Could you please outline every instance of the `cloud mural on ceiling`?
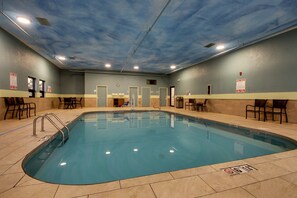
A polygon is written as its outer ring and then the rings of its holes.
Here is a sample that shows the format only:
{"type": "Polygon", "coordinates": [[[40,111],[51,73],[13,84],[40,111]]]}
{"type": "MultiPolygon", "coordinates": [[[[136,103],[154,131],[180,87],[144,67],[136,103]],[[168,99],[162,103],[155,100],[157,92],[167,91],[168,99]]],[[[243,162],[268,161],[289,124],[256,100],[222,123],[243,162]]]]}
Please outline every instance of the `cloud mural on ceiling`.
{"type": "Polygon", "coordinates": [[[108,63],[112,64],[111,70],[118,71],[133,71],[133,65],[139,65],[141,72],[158,73],[171,73],[169,66],[173,64],[177,65],[178,69],[187,67],[202,61],[217,54],[215,47],[205,48],[208,43],[224,43],[227,50],[245,45],[297,25],[297,1],[289,0],[252,0],[248,1],[242,0],[162,0],[114,0],[110,1],[86,0],[53,0],[49,1],[39,0],[2,0],[0,22],[1,27],[15,36],[61,68],[69,69],[96,70],[105,70],[104,65],[108,63]],[[19,25],[29,34],[27,36],[8,19],[15,21],[17,16],[28,16],[33,22],[30,26],[19,25]],[[55,58],[58,53],[76,59],[69,59],[60,64],[55,58]],[[46,18],[51,26],[40,25],[36,17],[46,18]]]}

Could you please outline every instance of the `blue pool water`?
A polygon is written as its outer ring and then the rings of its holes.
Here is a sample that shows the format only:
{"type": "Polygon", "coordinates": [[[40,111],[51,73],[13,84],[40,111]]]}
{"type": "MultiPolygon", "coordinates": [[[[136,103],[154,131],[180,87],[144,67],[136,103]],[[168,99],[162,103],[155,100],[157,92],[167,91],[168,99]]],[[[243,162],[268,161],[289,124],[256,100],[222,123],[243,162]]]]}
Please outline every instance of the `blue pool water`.
{"type": "Polygon", "coordinates": [[[183,169],[218,163],[264,155],[296,149],[297,146],[295,142],[269,134],[244,128],[234,127],[219,123],[163,112],[125,112],[111,113],[105,112],[84,114],[71,125],[71,130],[68,141],[62,146],[58,146],[61,140],[59,136],[46,146],[27,158],[23,163],[23,167],[26,173],[35,178],[46,182],[64,184],[91,184],[117,180],[146,175],[183,169]]]}

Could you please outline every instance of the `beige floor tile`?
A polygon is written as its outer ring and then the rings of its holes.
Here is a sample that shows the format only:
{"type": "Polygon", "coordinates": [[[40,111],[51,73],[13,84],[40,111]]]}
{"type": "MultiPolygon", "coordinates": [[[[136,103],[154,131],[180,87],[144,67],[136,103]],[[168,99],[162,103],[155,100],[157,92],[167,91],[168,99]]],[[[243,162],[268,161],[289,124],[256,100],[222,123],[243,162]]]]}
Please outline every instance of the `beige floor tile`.
{"type": "MultiPolygon", "coordinates": [[[[14,151],[18,149],[19,146],[14,145],[10,145],[0,150],[0,159],[4,158],[6,156],[14,151]]],[[[2,142],[1,140],[0,142],[2,142]]]]}
{"type": "Polygon", "coordinates": [[[258,170],[254,170],[247,173],[247,174],[256,179],[259,181],[260,181],[276,177],[288,174],[289,173],[291,172],[286,169],[282,168],[274,164],[270,163],[265,163],[261,164],[252,165],[258,170]]]}
{"type": "Polygon", "coordinates": [[[272,161],[280,159],[281,158],[279,158],[274,154],[270,155],[260,156],[259,157],[244,159],[244,161],[245,161],[249,164],[253,165],[254,164],[258,164],[272,161]]]}
{"type": "Polygon", "coordinates": [[[0,194],[0,198],[53,198],[58,187],[58,185],[50,184],[42,184],[38,185],[34,185],[22,187],[16,187],[9,190],[2,194],[0,194]]]}
{"type": "Polygon", "coordinates": [[[247,162],[243,160],[236,160],[238,161],[234,161],[222,163],[212,165],[210,166],[216,170],[222,170],[220,169],[224,168],[240,165],[247,164],[247,162]]]}
{"type": "Polygon", "coordinates": [[[169,198],[191,197],[195,197],[204,195],[212,193],[216,192],[215,191],[205,183],[202,179],[197,176],[192,176],[194,177],[190,177],[184,178],[168,181],[151,184],[153,190],[158,198],[164,198],[171,197],[169,198]]]}
{"type": "Polygon", "coordinates": [[[1,175],[0,178],[0,193],[4,192],[4,191],[8,190],[16,185],[17,183],[24,175],[23,173],[17,173],[17,174],[1,175]]]}
{"type": "Polygon", "coordinates": [[[4,173],[6,171],[12,166],[10,165],[1,165],[0,168],[0,175],[4,173]]]}
{"type": "Polygon", "coordinates": [[[24,159],[19,160],[16,164],[12,165],[11,166],[4,174],[18,173],[22,173],[24,172],[22,168],[22,161],[24,159]]]}
{"type": "Polygon", "coordinates": [[[170,180],[174,178],[168,173],[162,173],[160,174],[151,175],[140,177],[134,178],[122,180],[120,180],[121,187],[124,188],[141,185],[153,183],[157,182],[170,180]]]}
{"type": "Polygon", "coordinates": [[[243,187],[245,189],[256,197],[259,198],[296,198],[297,196],[297,186],[286,181],[282,179],[276,178],[260,182],[243,187]]]}
{"type": "Polygon", "coordinates": [[[254,196],[253,196],[249,193],[243,189],[241,188],[237,188],[235,189],[229,190],[213,194],[204,196],[201,198],[254,198],[254,196]]]}
{"type": "Polygon", "coordinates": [[[153,198],[155,197],[153,192],[150,186],[149,185],[145,185],[143,186],[131,187],[129,188],[121,189],[113,191],[89,195],[89,198],[129,198],[133,197],[142,198],[153,198]]]}
{"type": "Polygon", "coordinates": [[[56,194],[55,198],[74,197],[90,194],[92,194],[102,192],[119,189],[120,187],[118,180],[113,182],[103,183],[102,184],[86,185],[60,185],[56,194]]]}
{"type": "Polygon", "coordinates": [[[200,175],[200,177],[214,189],[217,191],[222,191],[246,185],[258,181],[246,174],[243,174],[231,176],[226,173],[222,171],[218,171],[220,172],[211,173],[203,175],[200,175]]]}
{"type": "Polygon", "coordinates": [[[205,166],[201,167],[193,168],[181,170],[170,172],[171,175],[175,178],[180,178],[184,177],[193,176],[197,175],[204,174],[212,172],[215,172],[216,170],[210,166],[205,166]]]}
{"type": "Polygon", "coordinates": [[[25,186],[32,185],[41,184],[45,182],[40,181],[30,177],[31,176],[26,175],[18,182],[17,186],[25,186]]]}
{"type": "Polygon", "coordinates": [[[277,156],[275,157],[281,158],[285,158],[297,156],[297,149],[294,150],[285,152],[283,152],[275,154],[277,156]]]}
{"type": "Polygon", "coordinates": [[[287,181],[296,185],[297,185],[297,172],[293,173],[280,177],[283,179],[287,181]]]}
{"type": "Polygon", "coordinates": [[[279,160],[273,161],[272,163],[276,165],[286,169],[292,172],[296,172],[297,170],[297,157],[293,157],[291,158],[286,158],[279,160]]]}

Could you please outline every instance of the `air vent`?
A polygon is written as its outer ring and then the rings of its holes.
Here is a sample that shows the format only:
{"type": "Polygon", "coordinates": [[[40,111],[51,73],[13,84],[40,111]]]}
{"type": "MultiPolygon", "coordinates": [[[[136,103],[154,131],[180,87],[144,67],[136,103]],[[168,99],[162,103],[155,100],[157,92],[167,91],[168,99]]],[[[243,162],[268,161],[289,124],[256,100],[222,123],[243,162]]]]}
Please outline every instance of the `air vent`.
{"type": "Polygon", "coordinates": [[[47,26],[51,26],[49,22],[46,18],[36,17],[36,18],[41,25],[47,26]]]}
{"type": "Polygon", "coordinates": [[[215,45],[215,43],[210,43],[206,45],[203,47],[209,48],[215,45]]]}

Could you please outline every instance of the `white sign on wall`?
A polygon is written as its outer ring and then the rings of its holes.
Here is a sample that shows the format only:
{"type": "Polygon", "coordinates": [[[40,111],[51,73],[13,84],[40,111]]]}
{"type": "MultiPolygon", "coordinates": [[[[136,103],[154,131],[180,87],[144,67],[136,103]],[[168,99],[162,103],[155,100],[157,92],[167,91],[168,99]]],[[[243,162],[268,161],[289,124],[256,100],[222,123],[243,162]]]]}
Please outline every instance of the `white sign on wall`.
{"type": "Polygon", "coordinates": [[[246,79],[237,79],[236,82],[236,92],[238,93],[242,93],[246,92],[246,79]]]}
{"type": "Polygon", "coordinates": [[[17,89],[17,74],[13,72],[10,72],[10,89],[17,89]]]}

